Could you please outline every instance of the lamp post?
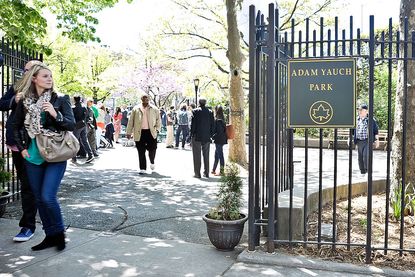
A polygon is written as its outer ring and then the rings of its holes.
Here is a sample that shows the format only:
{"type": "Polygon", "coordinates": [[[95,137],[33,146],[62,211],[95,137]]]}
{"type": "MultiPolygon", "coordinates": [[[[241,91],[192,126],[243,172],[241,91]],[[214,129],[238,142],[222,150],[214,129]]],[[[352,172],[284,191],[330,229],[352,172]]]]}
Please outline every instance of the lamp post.
{"type": "Polygon", "coordinates": [[[196,106],[198,105],[197,102],[198,99],[197,98],[199,84],[199,80],[197,77],[195,80],[194,78],[195,93],[195,102],[196,106]]]}

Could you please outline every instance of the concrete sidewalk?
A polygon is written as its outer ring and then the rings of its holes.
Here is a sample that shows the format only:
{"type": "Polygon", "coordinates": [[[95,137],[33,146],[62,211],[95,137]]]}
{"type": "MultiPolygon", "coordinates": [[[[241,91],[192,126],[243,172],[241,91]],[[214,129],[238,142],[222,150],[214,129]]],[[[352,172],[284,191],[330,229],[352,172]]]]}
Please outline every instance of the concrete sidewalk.
{"type": "Polygon", "coordinates": [[[40,242],[44,236],[39,235],[27,243],[16,243],[11,240],[16,228],[18,220],[0,219],[1,230],[0,243],[0,276],[57,276],[61,277],[84,276],[215,276],[233,277],[264,276],[320,276],[324,277],[337,276],[414,276],[410,274],[353,265],[322,262],[301,257],[291,257],[286,255],[242,252],[236,260],[239,251],[225,252],[218,251],[209,245],[190,243],[179,240],[166,240],[127,235],[117,233],[103,232],[74,228],[69,228],[67,232],[67,248],[61,253],[52,248],[37,252],[30,251],[30,246],[40,242]]]}
{"type": "MultiPolygon", "coordinates": [[[[328,262],[305,258],[307,262],[298,257],[243,251],[247,240],[247,229],[238,248],[232,252],[219,252],[210,243],[206,233],[206,227],[201,217],[212,206],[216,203],[215,194],[217,190],[218,177],[198,179],[193,178],[192,154],[190,150],[165,149],[164,144],[159,144],[156,161],[156,171],[142,176],[138,175],[138,160],[136,148],[118,146],[114,149],[101,150],[100,158],[88,165],[74,165],[69,163],[59,194],[65,224],[70,226],[67,232],[68,246],[62,253],[52,249],[34,252],[29,248],[41,241],[44,236],[40,224],[33,239],[24,243],[14,243],[11,238],[18,232],[18,220],[21,215],[20,201],[9,204],[4,219],[0,219],[0,277],[9,276],[188,276],[386,276],[414,276],[415,273],[406,273],[395,271],[373,271],[363,266],[353,272],[354,265],[332,263],[329,267],[322,266],[328,262]]],[[[245,181],[245,211],[247,185],[245,181]]],[[[241,174],[246,179],[246,171],[241,174]]]]}

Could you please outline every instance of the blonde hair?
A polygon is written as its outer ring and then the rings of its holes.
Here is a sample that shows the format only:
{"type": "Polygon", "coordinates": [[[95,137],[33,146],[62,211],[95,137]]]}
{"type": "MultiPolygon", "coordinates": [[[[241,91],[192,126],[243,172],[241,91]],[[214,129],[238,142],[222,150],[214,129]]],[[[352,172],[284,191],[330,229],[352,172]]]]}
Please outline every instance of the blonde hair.
{"type": "MultiPolygon", "coordinates": [[[[30,97],[36,95],[36,90],[35,86],[33,82],[33,77],[37,76],[40,70],[45,69],[49,71],[51,71],[49,67],[45,64],[41,62],[37,61],[29,61],[33,64],[32,65],[29,71],[26,72],[23,77],[16,86],[15,90],[17,93],[21,93],[23,98],[24,98],[30,97]]],[[[52,85],[51,91],[54,92],[53,85],[52,85]]]]}

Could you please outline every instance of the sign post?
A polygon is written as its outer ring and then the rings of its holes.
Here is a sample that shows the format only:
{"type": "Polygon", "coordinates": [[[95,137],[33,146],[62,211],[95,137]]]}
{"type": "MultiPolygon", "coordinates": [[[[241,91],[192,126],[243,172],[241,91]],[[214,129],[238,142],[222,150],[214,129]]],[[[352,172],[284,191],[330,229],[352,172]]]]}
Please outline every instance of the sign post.
{"type": "Polygon", "coordinates": [[[338,58],[334,59],[306,59],[308,60],[297,59],[288,61],[288,128],[354,128],[356,123],[356,66],[355,59],[351,58],[338,58]]]}

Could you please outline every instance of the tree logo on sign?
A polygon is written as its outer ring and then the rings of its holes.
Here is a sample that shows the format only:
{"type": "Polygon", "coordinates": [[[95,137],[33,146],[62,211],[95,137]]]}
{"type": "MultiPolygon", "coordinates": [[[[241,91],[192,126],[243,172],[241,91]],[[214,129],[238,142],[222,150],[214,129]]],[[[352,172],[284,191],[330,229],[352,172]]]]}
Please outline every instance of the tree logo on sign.
{"type": "Polygon", "coordinates": [[[324,101],[317,101],[312,104],[309,111],[309,114],[312,121],[317,124],[326,124],[332,119],[333,113],[333,109],[331,105],[328,102],[324,101]]]}

